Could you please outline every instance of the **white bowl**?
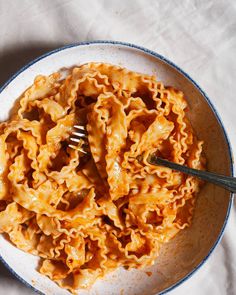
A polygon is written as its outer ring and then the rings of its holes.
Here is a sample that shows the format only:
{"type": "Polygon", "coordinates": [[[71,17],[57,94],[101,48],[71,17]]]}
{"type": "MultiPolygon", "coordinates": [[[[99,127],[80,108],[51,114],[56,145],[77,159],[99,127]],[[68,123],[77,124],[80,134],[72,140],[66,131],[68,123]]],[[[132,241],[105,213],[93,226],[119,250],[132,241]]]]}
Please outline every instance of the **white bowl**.
{"type": "MultiPolygon", "coordinates": [[[[204,150],[207,158],[209,170],[228,175],[232,175],[232,157],[229,142],[220,119],[210,101],[197,84],[185,73],[171,62],[156,53],[134,45],[110,41],[97,41],[71,45],[52,51],[29,64],[12,77],[2,88],[0,92],[0,120],[8,119],[8,114],[14,102],[33,81],[34,77],[39,74],[47,75],[63,68],[90,62],[103,62],[115,64],[125,67],[131,70],[149,74],[157,74],[159,80],[163,81],[165,85],[171,85],[184,91],[190,109],[189,116],[192,124],[199,138],[205,141],[204,150]]],[[[99,294],[103,295],[118,294],[135,295],[164,293],[174,288],[191,276],[208,258],[221,238],[229,215],[232,199],[230,193],[214,185],[206,184],[201,191],[197,203],[192,226],[181,232],[170,242],[163,247],[156,264],[147,270],[136,270],[128,271],[121,269],[96,282],[90,290],[81,292],[78,294],[99,294]]],[[[31,287],[36,291],[46,294],[65,295],[70,293],[59,287],[52,281],[36,271],[39,258],[18,250],[0,234],[0,258],[3,262],[22,282],[31,287]]]]}

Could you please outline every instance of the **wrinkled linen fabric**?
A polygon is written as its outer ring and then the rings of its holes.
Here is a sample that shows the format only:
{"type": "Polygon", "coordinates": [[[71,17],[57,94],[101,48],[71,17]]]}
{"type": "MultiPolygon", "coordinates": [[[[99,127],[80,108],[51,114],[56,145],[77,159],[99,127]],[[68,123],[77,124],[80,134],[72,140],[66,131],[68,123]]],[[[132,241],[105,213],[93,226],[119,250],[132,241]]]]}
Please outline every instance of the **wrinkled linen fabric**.
{"type": "MultiPolygon", "coordinates": [[[[15,71],[34,58],[48,51],[66,44],[90,40],[117,40],[137,44],[153,50],[165,56],[186,71],[206,92],[215,106],[223,122],[229,136],[234,155],[236,151],[236,85],[235,81],[236,71],[236,0],[230,0],[181,0],[132,0],[128,1],[112,0],[99,1],[93,0],[54,0],[50,1],[44,0],[23,0],[19,1],[9,0],[0,0],[0,82],[1,86],[15,71]]],[[[194,295],[206,295],[211,294],[218,295],[236,295],[236,203],[234,202],[229,220],[222,240],[205,264],[188,280],[180,286],[169,293],[175,295],[189,294],[194,295]]],[[[0,263],[0,294],[17,295],[36,294],[12,276],[4,266],[0,263]]]]}

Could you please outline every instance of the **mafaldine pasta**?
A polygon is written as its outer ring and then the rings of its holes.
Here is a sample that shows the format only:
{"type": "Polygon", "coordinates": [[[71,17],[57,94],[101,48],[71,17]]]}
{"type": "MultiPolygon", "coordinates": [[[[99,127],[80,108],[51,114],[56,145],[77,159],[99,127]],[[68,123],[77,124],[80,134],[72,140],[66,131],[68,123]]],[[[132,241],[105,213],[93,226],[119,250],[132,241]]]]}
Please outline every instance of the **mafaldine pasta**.
{"type": "Polygon", "coordinates": [[[90,287],[96,280],[119,267],[132,268],[141,268],[154,264],[161,246],[172,238],[181,230],[190,225],[199,185],[199,180],[168,168],[151,165],[148,161],[149,154],[154,153],[163,158],[198,169],[204,169],[204,159],[202,155],[202,141],[198,141],[186,116],[187,104],[182,92],[172,87],[166,87],[153,76],[138,73],[113,65],[101,63],[90,63],[73,68],[63,77],[58,73],[54,73],[49,76],[37,76],[32,86],[27,89],[15,104],[9,120],[0,124],[0,232],[5,234],[16,247],[41,258],[38,271],[72,292],[78,289],[90,287]],[[77,149],[69,148],[73,125],[81,125],[85,127],[89,141],[84,140],[77,149]]]}

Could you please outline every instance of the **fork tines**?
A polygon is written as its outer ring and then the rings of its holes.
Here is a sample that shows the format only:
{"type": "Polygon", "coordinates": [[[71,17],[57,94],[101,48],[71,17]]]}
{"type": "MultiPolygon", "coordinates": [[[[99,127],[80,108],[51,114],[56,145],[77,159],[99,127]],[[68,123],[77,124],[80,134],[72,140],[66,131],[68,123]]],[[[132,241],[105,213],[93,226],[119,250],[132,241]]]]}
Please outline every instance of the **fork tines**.
{"type": "Polygon", "coordinates": [[[72,132],[72,134],[79,138],[87,138],[87,134],[86,130],[84,126],[76,125],[72,126],[74,127],[75,131],[72,132]]]}
{"type": "Polygon", "coordinates": [[[86,132],[86,130],[84,126],[80,125],[74,125],[73,127],[76,129],[82,130],[86,132]]]}
{"type": "Polygon", "coordinates": [[[88,147],[87,137],[87,133],[85,127],[80,125],[75,125],[73,126],[75,130],[75,131],[72,132],[72,136],[74,136],[70,138],[71,142],[75,143],[77,144],[70,144],[69,147],[70,147],[81,152],[86,154],[87,152],[83,149],[87,147],[88,147]]]}

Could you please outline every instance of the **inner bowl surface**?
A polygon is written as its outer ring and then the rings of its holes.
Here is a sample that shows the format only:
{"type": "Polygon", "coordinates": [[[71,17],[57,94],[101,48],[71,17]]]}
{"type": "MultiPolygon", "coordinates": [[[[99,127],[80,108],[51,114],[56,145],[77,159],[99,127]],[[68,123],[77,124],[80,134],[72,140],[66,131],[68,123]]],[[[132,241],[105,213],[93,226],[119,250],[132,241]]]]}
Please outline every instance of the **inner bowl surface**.
{"type": "MultiPolygon", "coordinates": [[[[47,75],[53,72],[92,61],[116,64],[134,71],[149,74],[156,74],[158,79],[166,85],[171,85],[183,91],[189,105],[188,115],[198,138],[204,141],[204,152],[207,157],[207,170],[227,175],[232,175],[232,161],[229,143],[219,118],[208,99],[198,86],[184,73],[173,64],[157,54],[148,50],[129,44],[104,41],[106,42],[92,42],[68,46],[54,51],[45,55],[24,68],[11,79],[2,89],[0,95],[0,120],[6,120],[15,100],[20,96],[25,89],[31,85],[36,75],[41,74],[47,75]]],[[[205,184],[198,197],[192,227],[182,231],[172,240],[162,248],[161,253],[155,265],[145,270],[135,270],[127,271],[120,269],[115,272],[96,282],[90,290],[82,291],[78,294],[101,294],[105,295],[116,294],[136,295],[155,294],[170,290],[181,283],[203,264],[221,238],[231,206],[231,198],[230,193],[219,187],[209,184],[205,184]]],[[[4,237],[0,234],[0,258],[13,272],[16,276],[36,290],[45,294],[65,295],[70,293],[60,288],[53,282],[36,271],[38,258],[19,250],[8,242],[4,237]]]]}

